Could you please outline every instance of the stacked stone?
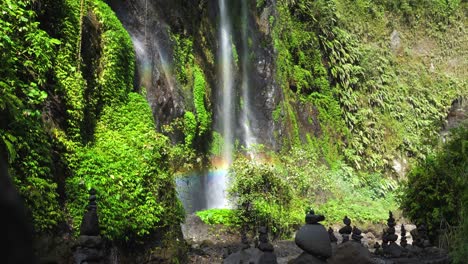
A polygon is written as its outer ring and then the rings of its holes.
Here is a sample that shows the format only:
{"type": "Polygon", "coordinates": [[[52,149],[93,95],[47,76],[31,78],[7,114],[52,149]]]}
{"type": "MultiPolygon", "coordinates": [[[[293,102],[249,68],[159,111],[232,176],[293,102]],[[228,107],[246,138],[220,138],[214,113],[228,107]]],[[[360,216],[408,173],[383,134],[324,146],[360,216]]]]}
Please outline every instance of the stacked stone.
{"type": "Polygon", "coordinates": [[[403,254],[403,250],[396,242],[398,238],[398,235],[394,234],[397,232],[395,230],[396,222],[391,211],[389,213],[389,217],[387,221],[388,228],[387,229],[384,233],[383,238],[383,254],[389,257],[399,257],[403,254]]]}
{"type": "Polygon", "coordinates": [[[349,241],[349,237],[352,232],[351,221],[346,215],[344,219],[343,218],[343,223],[346,225],[340,229],[339,232],[342,236],[343,240],[342,239],[342,243],[349,241]]]}
{"type": "Polygon", "coordinates": [[[250,245],[249,241],[245,232],[242,232],[241,237],[241,249],[237,252],[231,254],[224,259],[223,263],[226,264],[232,264],[251,263],[255,263],[255,261],[251,259],[255,257],[259,258],[258,257],[260,253],[258,249],[254,248],[251,248],[250,245]]]}
{"type": "Polygon", "coordinates": [[[364,237],[360,234],[362,234],[362,231],[355,226],[354,226],[352,230],[352,235],[351,237],[354,242],[356,242],[361,243],[361,239],[364,237]]]}
{"type": "Polygon", "coordinates": [[[405,247],[409,244],[407,244],[406,235],[406,230],[403,224],[401,226],[401,235],[400,246],[402,246],[403,248],[407,248],[405,247]]]}
{"type": "Polygon", "coordinates": [[[300,264],[304,263],[317,264],[325,264],[327,259],[332,256],[332,249],[330,241],[330,236],[324,226],[318,223],[326,218],[321,215],[316,215],[312,209],[306,216],[306,224],[299,229],[296,234],[295,241],[296,245],[304,251],[299,257],[291,261],[292,264],[300,264]]]}
{"type": "Polygon", "coordinates": [[[374,247],[373,245],[374,249],[374,253],[377,255],[382,255],[383,253],[381,246],[378,242],[375,242],[374,247]]]}
{"type": "Polygon", "coordinates": [[[84,216],[80,228],[80,235],[78,239],[78,243],[74,255],[74,260],[76,264],[80,264],[85,263],[90,264],[97,263],[102,263],[105,255],[105,249],[103,245],[104,244],[100,234],[99,224],[97,212],[96,196],[96,192],[93,188],[90,191],[89,203],[87,207],[87,211],[84,216]]]}
{"type": "Polygon", "coordinates": [[[258,259],[258,262],[254,262],[254,263],[263,264],[273,264],[277,263],[277,259],[275,254],[272,252],[274,252],[274,248],[272,244],[269,241],[268,237],[268,233],[266,227],[261,227],[259,230],[259,244],[258,248],[261,252],[258,259]]]}
{"type": "Polygon", "coordinates": [[[389,217],[387,221],[387,224],[388,228],[386,231],[386,236],[385,234],[386,240],[389,244],[394,243],[397,241],[398,237],[395,233],[397,232],[395,230],[396,222],[391,211],[389,213],[389,217]]]}
{"type": "Polygon", "coordinates": [[[413,246],[415,246],[421,248],[429,247],[431,246],[427,233],[427,229],[425,225],[423,224],[419,224],[416,229],[413,230],[409,233],[412,235],[413,241],[413,246]]]}
{"type": "Polygon", "coordinates": [[[259,243],[257,248],[250,248],[250,244],[244,232],[241,237],[242,245],[240,250],[230,255],[224,259],[223,264],[247,264],[245,263],[254,264],[277,264],[277,259],[275,254],[273,245],[269,242],[267,228],[265,227],[259,227],[259,243]]]}
{"type": "Polygon", "coordinates": [[[372,263],[370,253],[367,248],[362,245],[361,240],[363,238],[361,230],[355,226],[351,228],[351,221],[346,215],[343,221],[344,225],[339,231],[343,238],[343,242],[334,249],[333,256],[327,260],[327,263],[332,264],[341,264],[350,263],[350,259],[354,263],[368,264],[372,263]],[[350,241],[350,234],[352,239],[350,241]]]}

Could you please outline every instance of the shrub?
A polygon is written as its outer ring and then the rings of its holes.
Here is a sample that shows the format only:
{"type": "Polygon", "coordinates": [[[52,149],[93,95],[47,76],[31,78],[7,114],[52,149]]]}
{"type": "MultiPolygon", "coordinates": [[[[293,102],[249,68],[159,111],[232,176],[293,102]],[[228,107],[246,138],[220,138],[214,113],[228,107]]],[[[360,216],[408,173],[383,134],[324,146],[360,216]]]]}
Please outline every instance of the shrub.
{"type": "Polygon", "coordinates": [[[449,142],[433,155],[429,157],[411,170],[408,176],[408,180],[403,189],[403,193],[401,199],[401,205],[404,211],[411,219],[417,223],[427,223],[430,232],[434,235],[434,231],[438,228],[442,220],[446,221],[451,225],[459,225],[463,206],[462,200],[463,194],[467,185],[468,171],[468,126],[465,122],[465,125],[453,131],[449,142]]]}
{"type": "Polygon", "coordinates": [[[266,226],[274,235],[281,236],[287,236],[291,234],[295,226],[303,222],[305,203],[296,193],[296,189],[280,171],[278,167],[264,162],[250,160],[243,156],[238,156],[230,169],[230,174],[232,178],[232,185],[229,191],[230,195],[236,203],[239,209],[237,211],[241,224],[247,230],[254,230],[261,226],[266,226]]]}
{"type": "Polygon", "coordinates": [[[239,224],[238,214],[239,213],[234,210],[230,209],[207,209],[209,210],[205,210],[196,212],[196,215],[199,216],[202,221],[207,224],[211,225],[215,225],[220,224],[228,226],[238,226],[239,224]]]}
{"type": "Polygon", "coordinates": [[[41,112],[44,102],[48,96],[46,84],[53,64],[54,49],[60,44],[59,40],[50,37],[45,31],[41,29],[35,13],[31,8],[31,1],[2,1],[0,8],[2,15],[0,22],[0,139],[0,145],[5,145],[9,158],[10,171],[14,181],[27,205],[36,231],[44,231],[52,229],[63,218],[58,201],[57,185],[53,180],[51,168],[52,164],[51,143],[41,119],[41,112]]]}
{"type": "Polygon", "coordinates": [[[149,106],[142,96],[134,93],[130,93],[128,103],[105,108],[101,119],[97,125],[95,136],[95,142],[78,149],[70,159],[73,170],[73,176],[67,179],[68,207],[75,230],[79,227],[88,196],[87,191],[92,187],[96,189],[98,194],[98,211],[103,235],[112,239],[141,237],[150,233],[159,227],[177,223],[182,219],[183,211],[179,202],[176,197],[173,175],[169,173],[167,160],[168,150],[168,139],[164,136],[155,132],[154,124],[149,106]]]}

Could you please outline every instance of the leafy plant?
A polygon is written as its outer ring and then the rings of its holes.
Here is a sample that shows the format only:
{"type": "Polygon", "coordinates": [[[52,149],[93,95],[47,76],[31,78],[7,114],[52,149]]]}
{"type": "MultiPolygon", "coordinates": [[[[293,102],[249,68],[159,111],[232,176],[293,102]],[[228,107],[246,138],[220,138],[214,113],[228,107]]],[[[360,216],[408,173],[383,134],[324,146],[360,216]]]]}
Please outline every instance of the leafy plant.
{"type": "Polygon", "coordinates": [[[150,233],[158,227],[169,225],[181,221],[184,212],[176,197],[173,177],[168,170],[168,139],[164,136],[155,132],[151,111],[145,99],[139,94],[129,93],[129,101],[125,104],[106,107],[96,129],[95,142],[79,149],[71,158],[71,163],[73,170],[73,177],[67,179],[68,206],[75,230],[80,224],[87,197],[87,189],[96,188],[98,195],[98,210],[103,235],[113,239],[127,239],[141,237],[150,233]]]}
{"type": "Polygon", "coordinates": [[[231,209],[208,209],[206,210],[196,212],[196,215],[205,223],[211,225],[217,225],[219,224],[227,226],[239,226],[238,213],[231,209]]]}
{"type": "Polygon", "coordinates": [[[460,219],[463,213],[464,204],[462,198],[466,190],[468,174],[468,157],[467,153],[468,131],[467,124],[453,131],[449,142],[445,145],[434,155],[429,156],[417,166],[412,169],[408,176],[408,180],[402,191],[401,202],[402,209],[411,219],[417,223],[425,223],[433,235],[443,220],[453,226],[460,224],[460,219]]]}

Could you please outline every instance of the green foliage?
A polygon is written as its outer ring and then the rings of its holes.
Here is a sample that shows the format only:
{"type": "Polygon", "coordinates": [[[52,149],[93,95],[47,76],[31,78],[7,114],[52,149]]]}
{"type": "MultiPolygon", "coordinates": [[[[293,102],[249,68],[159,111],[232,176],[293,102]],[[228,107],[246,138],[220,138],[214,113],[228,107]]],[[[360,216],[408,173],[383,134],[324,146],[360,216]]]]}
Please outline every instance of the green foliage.
{"type": "Polygon", "coordinates": [[[194,101],[195,109],[197,114],[197,118],[199,129],[198,133],[200,137],[210,129],[211,122],[211,118],[210,114],[206,109],[205,105],[206,89],[206,83],[204,74],[201,68],[197,65],[195,65],[193,75],[194,73],[194,89],[193,87],[194,101]]]}
{"type": "Polygon", "coordinates": [[[135,56],[132,42],[130,36],[109,6],[103,2],[99,1],[94,2],[93,11],[96,15],[102,31],[101,36],[101,42],[102,52],[99,64],[101,70],[97,79],[98,87],[92,87],[99,93],[93,93],[96,95],[90,97],[98,101],[99,104],[106,105],[116,102],[120,102],[124,101],[128,93],[132,90],[134,79],[135,56]]]}
{"type": "Polygon", "coordinates": [[[215,131],[213,131],[212,139],[210,147],[210,154],[213,156],[220,156],[222,153],[224,141],[222,135],[219,133],[215,131]]]}
{"type": "Polygon", "coordinates": [[[359,174],[352,168],[343,163],[336,162],[332,168],[327,168],[319,158],[322,155],[316,152],[317,148],[311,143],[302,147],[295,147],[284,153],[274,154],[268,159],[270,163],[259,161],[253,161],[243,156],[238,156],[231,168],[232,186],[229,193],[239,208],[237,212],[241,226],[253,229],[259,226],[266,225],[277,236],[288,237],[297,226],[303,224],[305,213],[308,208],[314,208],[325,215],[327,224],[339,224],[346,214],[359,223],[384,223],[388,216],[388,210],[396,211],[397,207],[395,196],[396,182],[384,178],[379,174],[359,174]]]}
{"type": "Polygon", "coordinates": [[[384,224],[388,216],[388,211],[395,211],[397,208],[395,200],[393,196],[383,198],[373,199],[366,195],[356,194],[344,197],[340,199],[331,199],[317,207],[317,211],[326,216],[325,225],[340,223],[346,215],[347,216],[352,219],[354,223],[364,223],[368,224],[371,223],[375,224],[379,223],[384,224]]]}
{"type": "Polygon", "coordinates": [[[460,224],[460,219],[463,213],[462,209],[467,207],[461,198],[466,194],[466,190],[468,175],[468,127],[465,123],[465,125],[452,132],[449,142],[445,145],[434,155],[429,156],[417,166],[412,169],[408,176],[408,181],[405,185],[402,191],[401,206],[404,211],[411,219],[417,223],[426,223],[430,231],[433,232],[439,227],[442,220],[447,221],[452,226],[460,224]]]}
{"type": "Polygon", "coordinates": [[[272,165],[265,163],[259,163],[240,156],[235,161],[231,167],[232,185],[229,191],[230,195],[235,198],[239,210],[237,210],[241,225],[251,230],[264,225],[276,235],[288,236],[293,230],[293,226],[303,222],[304,202],[296,195],[293,187],[286,178],[282,177],[277,169],[272,165]]]}
{"type": "Polygon", "coordinates": [[[183,210],[176,197],[173,177],[168,170],[168,139],[162,135],[155,132],[151,111],[145,99],[139,94],[129,93],[129,101],[125,104],[106,107],[96,129],[95,142],[77,150],[76,154],[72,156],[73,176],[67,179],[68,207],[75,230],[79,227],[88,196],[87,191],[91,188],[96,188],[98,195],[98,210],[103,235],[112,239],[116,239],[140,237],[148,234],[156,228],[180,222],[183,210]]]}
{"type": "Polygon", "coordinates": [[[386,1],[380,0],[376,2],[384,7],[388,10],[396,13],[400,15],[402,20],[407,23],[414,24],[423,22],[438,23],[451,23],[456,17],[456,13],[463,1],[459,0],[425,0],[421,1],[415,0],[406,0],[386,1]],[[425,18],[425,20],[421,20],[421,18],[425,18]]]}
{"type": "Polygon", "coordinates": [[[340,144],[341,139],[346,132],[345,125],[341,118],[341,110],[338,102],[329,83],[328,71],[323,59],[324,54],[321,50],[321,44],[319,32],[320,26],[316,24],[329,20],[321,15],[330,13],[325,7],[329,5],[323,1],[314,2],[300,1],[278,3],[279,16],[273,30],[274,46],[278,52],[277,67],[277,75],[282,84],[285,95],[283,106],[286,116],[283,120],[293,133],[292,137],[298,139],[293,142],[297,145],[301,133],[297,119],[294,114],[297,110],[293,106],[297,101],[317,108],[321,128],[327,132],[325,136],[332,141],[332,144],[340,144]]]}
{"type": "Polygon", "coordinates": [[[35,13],[31,10],[30,1],[3,1],[0,5],[0,12],[2,16],[0,20],[0,46],[2,51],[0,55],[0,144],[5,145],[9,155],[10,171],[21,195],[25,200],[30,212],[34,226],[36,231],[44,231],[52,229],[63,218],[58,202],[57,186],[51,176],[51,143],[44,129],[41,118],[41,110],[44,102],[48,95],[45,88],[52,67],[54,50],[60,41],[49,36],[45,31],[40,29],[35,13]]]}
{"type": "Polygon", "coordinates": [[[320,192],[324,193],[331,187],[326,178],[321,177],[324,167],[316,166],[316,155],[298,148],[293,150],[287,155],[282,155],[272,165],[266,162],[251,160],[243,156],[238,156],[229,170],[232,178],[232,185],[229,192],[238,206],[238,216],[243,227],[254,229],[260,226],[266,226],[277,236],[288,237],[295,227],[303,223],[306,207],[314,201],[315,195],[320,192]]]}
{"type": "Polygon", "coordinates": [[[238,214],[235,210],[229,209],[207,209],[209,210],[205,210],[196,212],[196,215],[205,223],[211,225],[217,225],[219,224],[227,226],[237,226],[239,225],[238,214]]]}
{"type": "Polygon", "coordinates": [[[465,184],[465,188],[463,196],[461,202],[461,206],[462,210],[460,214],[460,223],[459,228],[455,237],[454,246],[452,250],[451,254],[453,258],[453,263],[457,264],[461,264],[465,262],[468,256],[468,242],[466,239],[466,235],[468,231],[468,191],[468,184],[465,184]]]}
{"type": "Polygon", "coordinates": [[[207,93],[207,84],[205,74],[199,64],[195,61],[192,38],[176,34],[171,34],[171,39],[174,43],[174,51],[173,56],[178,84],[182,86],[182,90],[186,99],[193,98],[193,102],[186,100],[188,110],[189,109],[193,109],[196,116],[196,120],[195,127],[191,127],[190,129],[183,128],[186,139],[190,137],[192,143],[197,138],[203,138],[211,128],[211,114],[208,109],[209,107],[209,101],[207,93]],[[195,133],[193,136],[186,133],[186,132],[195,133]]]}
{"type": "Polygon", "coordinates": [[[184,126],[183,126],[185,137],[185,143],[187,146],[191,146],[196,135],[196,132],[197,124],[195,116],[192,112],[188,111],[184,113],[184,126]]]}
{"type": "MultiPolygon", "coordinates": [[[[406,34],[402,43],[409,46],[412,41],[420,41],[414,31],[427,32],[434,36],[441,48],[458,47],[464,40],[451,40],[439,31],[463,27],[465,22],[457,23],[452,17],[461,17],[463,9],[458,1],[440,1],[436,0],[420,1],[402,0],[394,5],[387,1],[351,0],[330,1],[326,0],[311,1],[296,0],[278,2],[278,15],[272,34],[274,47],[277,52],[277,77],[283,89],[284,97],[281,107],[286,115],[281,121],[292,138],[299,138],[303,141],[309,131],[304,131],[302,121],[296,115],[297,102],[317,108],[321,129],[320,140],[328,142],[322,151],[338,144],[343,151],[334,157],[336,161],[344,156],[355,168],[379,172],[388,171],[395,156],[402,155],[423,159],[430,152],[447,109],[453,99],[466,93],[465,72],[448,72],[429,70],[427,65],[435,60],[422,60],[419,54],[395,52],[388,47],[388,37],[393,29],[406,34]],[[436,28],[435,33],[422,27],[409,25],[407,35],[406,29],[391,21],[406,15],[400,12],[406,4],[410,7],[411,16],[422,16],[425,27],[436,28]],[[439,10],[451,10],[446,14],[435,14],[439,10]]],[[[446,60],[446,55],[441,55],[440,61],[446,60]]],[[[278,120],[278,112],[274,112],[274,119],[278,120]]],[[[431,54],[439,54],[438,47],[431,54]]],[[[291,143],[298,144],[296,139],[291,143]]]]}
{"type": "Polygon", "coordinates": [[[174,52],[173,50],[174,65],[176,76],[178,83],[183,86],[187,86],[191,83],[190,76],[192,76],[192,68],[191,68],[194,63],[193,46],[193,39],[189,38],[176,34],[171,34],[171,39],[174,43],[174,52]]]}
{"type": "Polygon", "coordinates": [[[66,131],[69,138],[77,141],[81,140],[81,129],[84,119],[85,99],[84,95],[86,83],[80,70],[81,62],[79,46],[81,42],[80,26],[81,16],[81,10],[80,1],[68,0],[61,1],[53,1],[54,9],[58,9],[62,12],[57,12],[52,19],[58,24],[52,26],[57,28],[55,34],[59,37],[62,43],[56,55],[54,68],[53,68],[56,84],[53,91],[62,95],[66,108],[66,131]]]}
{"type": "Polygon", "coordinates": [[[44,31],[40,29],[35,14],[28,5],[29,1],[8,1],[1,4],[2,19],[0,21],[0,46],[2,49],[0,67],[1,65],[0,74],[2,77],[0,84],[2,95],[0,98],[0,111],[2,111],[2,119],[11,122],[15,121],[18,122],[35,122],[34,118],[40,114],[39,108],[43,102],[47,98],[47,94],[44,90],[44,86],[47,80],[47,74],[52,66],[52,59],[55,46],[61,42],[56,39],[52,38],[44,31]]]}

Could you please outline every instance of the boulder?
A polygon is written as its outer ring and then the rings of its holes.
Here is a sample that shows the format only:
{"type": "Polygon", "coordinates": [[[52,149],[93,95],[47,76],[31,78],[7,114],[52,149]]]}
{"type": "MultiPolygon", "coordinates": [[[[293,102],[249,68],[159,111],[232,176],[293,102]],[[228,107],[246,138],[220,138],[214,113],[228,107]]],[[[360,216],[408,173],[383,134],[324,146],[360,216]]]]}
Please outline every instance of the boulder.
{"type": "Polygon", "coordinates": [[[327,258],[332,255],[332,250],[329,235],[327,231],[324,226],[317,224],[315,225],[307,224],[302,226],[296,234],[295,242],[301,249],[310,254],[316,256],[327,258]]]}
{"type": "Polygon", "coordinates": [[[353,242],[341,243],[337,248],[336,252],[332,257],[328,259],[328,264],[347,264],[351,263],[368,264],[373,264],[372,259],[368,250],[364,246],[359,243],[353,242]]]}
{"type": "Polygon", "coordinates": [[[307,253],[308,252],[304,252],[296,258],[288,262],[288,264],[326,264],[327,262],[318,258],[314,257],[314,256],[307,253]]]}

